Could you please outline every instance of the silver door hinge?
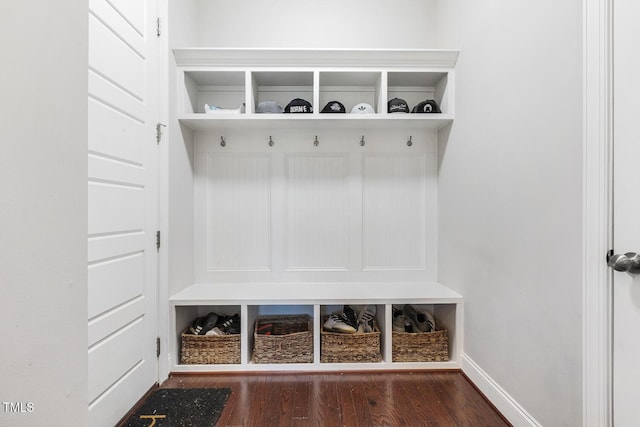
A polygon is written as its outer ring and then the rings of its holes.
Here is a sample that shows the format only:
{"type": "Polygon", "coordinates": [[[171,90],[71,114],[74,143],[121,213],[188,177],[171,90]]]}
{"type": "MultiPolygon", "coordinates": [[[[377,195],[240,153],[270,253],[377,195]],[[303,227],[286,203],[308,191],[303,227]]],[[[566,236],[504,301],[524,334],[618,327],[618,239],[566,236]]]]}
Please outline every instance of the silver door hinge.
{"type": "Polygon", "coordinates": [[[162,132],[162,127],[166,127],[166,125],[159,122],[157,122],[156,127],[156,140],[158,144],[159,144],[162,138],[163,133],[162,132]]]}
{"type": "Polygon", "coordinates": [[[161,246],[161,232],[158,230],[156,233],[156,245],[158,252],[161,246]]]}
{"type": "Polygon", "coordinates": [[[157,37],[160,37],[161,35],[161,21],[159,17],[158,17],[156,21],[157,27],[157,37]]]}
{"type": "Polygon", "coordinates": [[[156,342],[156,355],[158,359],[160,356],[160,350],[161,342],[160,337],[157,337],[156,342]]]}

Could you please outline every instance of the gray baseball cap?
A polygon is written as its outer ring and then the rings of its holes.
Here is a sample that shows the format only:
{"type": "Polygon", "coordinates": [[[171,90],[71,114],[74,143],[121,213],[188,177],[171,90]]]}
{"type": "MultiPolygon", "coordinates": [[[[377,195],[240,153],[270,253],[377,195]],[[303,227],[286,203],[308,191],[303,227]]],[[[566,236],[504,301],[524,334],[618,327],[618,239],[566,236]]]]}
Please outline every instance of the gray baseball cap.
{"type": "Polygon", "coordinates": [[[284,109],[280,106],[274,101],[268,100],[270,101],[263,101],[258,104],[256,108],[256,113],[282,113],[284,109]]]}

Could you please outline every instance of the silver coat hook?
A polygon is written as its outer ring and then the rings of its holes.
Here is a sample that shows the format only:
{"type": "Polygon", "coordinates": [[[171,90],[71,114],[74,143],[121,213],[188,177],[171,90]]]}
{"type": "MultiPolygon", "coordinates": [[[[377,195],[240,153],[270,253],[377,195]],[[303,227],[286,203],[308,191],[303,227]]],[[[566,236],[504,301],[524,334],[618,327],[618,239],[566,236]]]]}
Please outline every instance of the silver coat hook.
{"type": "Polygon", "coordinates": [[[226,142],[223,136],[221,136],[220,146],[223,147],[227,146],[226,145],[226,142]]]}
{"type": "Polygon", "coordinates": [[[275,141],[273,141],[271,136],[269,136],[269,140],[268,145],[271,147],[273,147],[275,143],[273,142],[275,141]]]}
{"type": "Polygon", "coordinates": [[[318,146],[319,144],[318,138],[316,135],[313,143],[314,146],[318,146]]]}
{"type": "Polygon", "coordinates": [[[364,136],[363,134],[360,141],[360,146],[364,146],[365,145],[365,141],[364,136]]]}
{"type": "Polygon", "coordinates": [[[407,146],[411,147],[413,143],[412,140],[412,136],[409,136],[409,138],[406,144],[407,144],[407,146]]]}

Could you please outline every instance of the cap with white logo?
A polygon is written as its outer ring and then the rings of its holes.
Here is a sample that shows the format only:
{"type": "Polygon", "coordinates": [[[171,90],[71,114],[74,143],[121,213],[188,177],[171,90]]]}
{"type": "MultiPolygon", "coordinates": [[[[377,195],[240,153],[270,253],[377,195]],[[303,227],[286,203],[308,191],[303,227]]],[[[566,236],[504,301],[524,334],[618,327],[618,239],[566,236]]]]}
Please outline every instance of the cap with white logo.
{"type": "Polygon", "coordinates": [[[321,111],[321,113],[345,113],[346,111],[344,105],[338,101],[329,101],[321,111]]]}
{"type": "Polygon", "coordinates": [[[398,98],[394,98],[388,101],[388,113],[409,113],[409,108],[405,100],[403,99],[398,98]]]}
{"type": "Polygon", "coordinates": [[[352,108],[351,113],[354,114],[354,113],[359,114],[374,114],[375,112],[374,108],[369,104],[365,103],[359,103],[352,108]]]}

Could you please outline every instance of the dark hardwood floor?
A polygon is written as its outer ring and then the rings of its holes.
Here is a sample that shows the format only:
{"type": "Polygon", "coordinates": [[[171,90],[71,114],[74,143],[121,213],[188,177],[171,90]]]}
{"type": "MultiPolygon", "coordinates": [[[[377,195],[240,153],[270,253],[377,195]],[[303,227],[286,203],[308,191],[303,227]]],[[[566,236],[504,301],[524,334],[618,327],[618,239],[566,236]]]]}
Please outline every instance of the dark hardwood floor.
{"type": "Polygon", "coordinates": [[[327,427],[340,426],[367,426],[493,427],[510,425],[475,388],[461,372],[455,371],[432,372],[419,371],[415,372],[284,373],[254,374],[196,374],[172,375],[160,388],[230,387],[232,392],[216,426],[258,426],[262,427],[315,426],[327,427]]]}

